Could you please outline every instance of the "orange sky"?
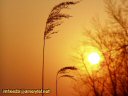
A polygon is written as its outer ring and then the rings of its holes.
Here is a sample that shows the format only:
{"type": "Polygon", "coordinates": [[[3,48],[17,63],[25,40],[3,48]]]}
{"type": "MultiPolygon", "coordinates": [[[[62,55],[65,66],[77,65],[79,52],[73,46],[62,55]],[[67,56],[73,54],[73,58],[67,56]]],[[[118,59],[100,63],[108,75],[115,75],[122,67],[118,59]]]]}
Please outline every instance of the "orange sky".
{"type": "MultiPolygon", "coordinates": [[[[29,89],[37,89],[41,88],[41,77],[42,55],[42,36],[45,27],[45,23],[49,13],[53,6],[64,0],[0,0],[0,49],[0,56],[1,54],[0,61],[0,88],[2,89],[13,88],[13,89],[17,88],[22,89],[22,88],[29,89]]],[[[71,59],[72,54],[75,50],[74,49],[75,47],[79,47],[78,45],[80,44],[81,40],[86,40],[82,34],[83,34],[84,30],[84,28],[90,28],[90,25],[92,17],[94,17],[98,16],[104,18],[103,7],[104,6],[102,0],[83,0],[82,2],[77,5],[71,7],[71,9],[65,12],[66,14],[66,12],[72,15],[74,17],[67,20],[65,20],[65,21],[62,25],[58,27],[59,33],[52,36],[52,38],[46,41],[45,62],[45,88],[49,88],[51,89],[51,93],[46,96],[54,96],[55,92],[55,76],[57,71],[61,68],[68,65],[73,65],[74,62],[71,59]]],[[[59,93],[60,95],[65,94],[62,96],[71,96],[72,89],[67,87],[71,87],[71,84],[69,84],[70,80],[66,79],[61,79],[59,82],[59,87],[61,92],[59,93]],[[67,82],[65,85],[65,81],[67,82]]]]}

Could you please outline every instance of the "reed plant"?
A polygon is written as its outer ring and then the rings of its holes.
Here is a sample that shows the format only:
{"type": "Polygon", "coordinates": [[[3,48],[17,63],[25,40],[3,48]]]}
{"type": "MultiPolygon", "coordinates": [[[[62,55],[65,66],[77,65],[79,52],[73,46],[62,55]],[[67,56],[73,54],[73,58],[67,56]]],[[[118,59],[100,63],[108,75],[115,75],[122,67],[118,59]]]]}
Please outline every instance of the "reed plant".
{"type": "MultiPolygon", "coordinates": [[[[62,10],[65,9],[69,9],[69,6],[74,5],[80,2],[81,1],[65,1],[67,2],[63,2],[55,6],[54,6],[49,15],[46,22],[45,29],[43,35],[43,56],[42,71],[42,91],[44,88],[44,77],[45,69],[44,71],[45,67],[45,63],[44,65],[45,61],[45,53],[46,39],[50,39],[54,33],[55,34],[59,32],[53,29],[57,28],[56,27],[62,24],[62,20],[64,19],[68,19],[73,16],[71,16],[71,15],[63,13],[62,10]]],[[[43,92],[42,95],[43,96],[43,92]]]]}

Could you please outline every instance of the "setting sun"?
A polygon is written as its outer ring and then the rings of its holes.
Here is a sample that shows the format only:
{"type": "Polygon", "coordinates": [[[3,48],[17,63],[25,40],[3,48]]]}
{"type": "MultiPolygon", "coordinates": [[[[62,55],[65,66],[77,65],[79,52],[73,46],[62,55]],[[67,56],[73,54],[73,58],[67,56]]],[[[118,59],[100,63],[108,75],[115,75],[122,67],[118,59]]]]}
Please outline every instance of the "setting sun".
{"type": "Polygon", "coordinates": [[[100,55],[96,52],[94,52],[90,54],[89,53],[88,60],[91,64],[98,64],[99,63],[101,58],[100,59],[100,55]]]}

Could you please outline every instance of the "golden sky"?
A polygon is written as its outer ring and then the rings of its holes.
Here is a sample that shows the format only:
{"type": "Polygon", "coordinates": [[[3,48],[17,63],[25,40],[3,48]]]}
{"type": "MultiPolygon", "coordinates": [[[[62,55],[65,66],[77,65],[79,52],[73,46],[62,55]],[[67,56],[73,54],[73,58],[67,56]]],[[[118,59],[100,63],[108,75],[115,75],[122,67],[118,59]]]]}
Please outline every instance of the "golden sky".
{"type": "MultiPolygon", "coordinates": [[[[29,89],[40,89],[41,87],[41,74],[42,58],[43,34],[45,26],[45,23],[49,14],[51,9],[57,4],[65,0],[0,0],[0,56],[0,88],[2,89],[13,88],[13,89],[17,88],[22,89],[22,88],[29,89]]],[[[50,88],[51,92],[51,93],[46,96],[55,96],[55,80],[56,72],[61,68],[68,65],[74,65],[71,59],[71,57],[75,47],[79,47],[78,45],[80,44],[82,40],[86,40],[83,35],[84,29],[85,28],[90,28],[90,23],[92,22],[92,18],[97,16],[103,18],[104,18],[104,12],[103,14],[104,7],[102,0],[83,0],[82,2],[74,6],[71,6],[71,9],[64,12],[74,16],[68,20],[65,20],[65,21],[62,25],[58,27],[59,33],[52,36],[52,38],[46,41],[45,62],[45,88],[50,88]]],[[[68,82],[72,82],[70,80],[66,79],[61,79],[59,82],[60,93],[58,94],[62,94],[65,96],[71,96],[73,89],[70,89],[72,85],[68,82]],[[65,85],[65,81],[67,82],[65,85]]]]}

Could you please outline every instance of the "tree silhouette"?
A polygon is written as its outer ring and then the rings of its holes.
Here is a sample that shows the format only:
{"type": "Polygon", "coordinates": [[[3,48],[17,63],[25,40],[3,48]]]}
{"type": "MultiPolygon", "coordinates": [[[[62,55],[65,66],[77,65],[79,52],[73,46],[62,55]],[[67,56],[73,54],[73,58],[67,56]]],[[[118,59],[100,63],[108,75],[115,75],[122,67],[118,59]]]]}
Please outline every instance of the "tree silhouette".
{"type": "MultiPolygon", "coordinates": [[[[45,58],[45,53],[46,39],[50,39],[52,35],[57,33],[58,32],[54,30],[55,28],[56,27],[62,24],[62,20],[65,19],[67,19],[72,16],[69,15],[61,12],[61,10],[66,9],[70,8],[69,7],[69,6],[74,5],[80,2],[81,1],[65,1],[67,2],[63,2],[53,7],[53,8],[50,13],[46,22],[45,31],[44,30],[43,41],[43,58],[42,73],[42,91],[44,88],[44,74],[45,70],[44,72],[45,67],[44,64],[45,66],[44,62],[45,58]]],[[[42,95],[43,96],[43,92],[42,95]]]]}
{"type": "MultiPolygon", "coordinates": [[[[122,0],[118,1],[114,0],[104,0],[107,14],[108,14],[107,23],[103,24],[101,24],[97,21],[94,22],[95,26],[95,30],[86,30],[85,37],[86,35],[86,41],[84,42],[85,46],[88,45],[98,48],[101,52],[104,58],[103,62],[101,62],[100,67],[98,70],[94,70],[91,75],[85,65],[85,69],[86,74],[80,74],[79,78],[83,85],[84,86],[80,86],[84,88],[82,91],[77,91],[83,89],[81,88],[74,89],[78,92],[80,92],[79,95],[80,96],[128,96],[128,0],[122,0]],[[87,90],[86,91],[86,92],[83,91],[87,90]]],[[[82,55],[81,56],[80,54],[81,58],[78,58],[82,61],[84,61],[82,55]]],[[[81,62],[82,64],[87,65],[86,62],[81,62]]]]}

